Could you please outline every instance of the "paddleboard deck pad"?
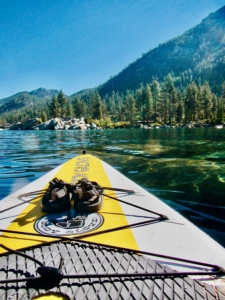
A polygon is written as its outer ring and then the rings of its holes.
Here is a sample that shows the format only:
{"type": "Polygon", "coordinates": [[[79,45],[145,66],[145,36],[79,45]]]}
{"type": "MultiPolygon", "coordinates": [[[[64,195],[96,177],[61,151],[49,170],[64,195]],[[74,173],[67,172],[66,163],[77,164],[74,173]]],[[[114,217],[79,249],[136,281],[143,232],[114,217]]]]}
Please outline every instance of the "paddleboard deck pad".
{"type": "Polygon", "coordinates": [[[43,299],[83,299],[221,299],[225,296],[224,285],[225,249],[164,203],[124,176],[109,165],[94,156],[85,154],[71,159],[20,190],[1,200],[0,223],[1,239],[0,256],[1,260],[0,275],[0,299],[43,299]],[[82,178],[97,182],[100,186],[110,188],[104,190],[103,207],[97,212],[77,212],[72,200],[70,210],[48,214],[43,212],[40,205],[42,194],[34,191],[46,190],[48,184],[54,177],[70,183],[75,184],[82,178]],[[21,252],[29,255],[22,256],[21,252]],[[36,258],[36,262],[29,257],[36,258]]]}
{"type": "Polygon", "coordinates": [[[46,290],[51,291],[52,295],[61,295],[62,299],[67,299],[66,295],[71,299],[177,299],[215,299],[216,294],[215,290],[208,285],[203,285],[196,281],[186,276],[182,277],[176,277],[176,273],[172,269],[150,259],[142,255],[126,251],[113,249],[101,246],[93,246],[79,242],[52,242],[54,243],[44,245],[21,251],[21,253],[30,255],[32,251],[34,258],[46,265],[58,268],[60,264],[60,260],[63,256],[64,261],[62,269],[65,275],[72,274],[77,275],[77,278],[63,278],[60,282],[57,280],[44,280],[41,278],[33,280],[36,275],[37,265],[29,259],[22,257],[19,260],[17,254],[9,254],[1,258],[1,278],[4,279],[28,278],[26,282],[18,282],[1,288],[0,295],[0,299],[31,299],[37,295],[42,296],[46,295],[46,290]],[[160,275],[161,272],[165,274],[173,272],[175,277],[171,275],[167,277],[160,275]],[[159,273],[159,275],[148,277],[146,273],[155,273],[159,273]],[[132,273],[137,276],[132,277],[132,273]]]}

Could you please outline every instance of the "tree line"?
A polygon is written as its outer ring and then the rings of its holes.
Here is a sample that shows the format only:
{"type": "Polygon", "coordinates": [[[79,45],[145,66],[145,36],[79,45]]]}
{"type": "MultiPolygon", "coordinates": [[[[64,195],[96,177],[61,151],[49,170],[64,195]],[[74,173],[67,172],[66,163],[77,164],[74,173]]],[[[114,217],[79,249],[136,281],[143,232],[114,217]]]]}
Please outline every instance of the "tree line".
{"type": "Polygon", "coordinates": [[[64,118],[68,116],[78,118],[84,117],[89,122],[92,120],[102,120],[109,119],[113,122],[126,121],[132,123],[138,121],[165,124],[175,124],[183,122],[188,123],[191,121],[204,120],[215,124],[222,123],[225,119],[225,81],[221,88],[222,92],[221,95],[217,95],[212,92],[207,81],[202,84],[194,81],[188,83],[185,88],[175,87],[175,78],[170,73],[161,84],[157,79],[153,79],[151,83],[142,85],[136,90],[128,90],[124,93],[121,93],[113,91],[112,94],[101,97],[97,89],[89,94],[80,96],[76,96],[72,99],[66,98],[61,90],[58,95],[54,95],[50,101],[44,106],[40,105],[31,109],[26,108],[22,110],[3,114],[0,118],[0,124],[22,122],[29,118],[37,116],[44,122],[49,119],[57,117],[64,118]]]}

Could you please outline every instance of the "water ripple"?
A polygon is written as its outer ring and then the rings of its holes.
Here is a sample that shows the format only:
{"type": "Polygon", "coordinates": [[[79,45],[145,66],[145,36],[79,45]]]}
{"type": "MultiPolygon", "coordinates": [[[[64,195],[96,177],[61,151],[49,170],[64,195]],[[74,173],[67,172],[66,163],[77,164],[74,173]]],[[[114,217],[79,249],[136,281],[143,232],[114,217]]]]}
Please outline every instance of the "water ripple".
{"type": "Polygon", "coordinates": [[[192,222],[207,232],[225,247],[225,234],[220,232],[223,227],[225,177],[224,173],[225,159],[225,132],[212,129],[201,129],[187,130],[182,128],[171,130],[112,130],[90,131],[0,131],[0,199],[41,176],[71,158],[82,153],[83,149],[109,163],[125,175],[155,195],[182,214],[192,222]]]}

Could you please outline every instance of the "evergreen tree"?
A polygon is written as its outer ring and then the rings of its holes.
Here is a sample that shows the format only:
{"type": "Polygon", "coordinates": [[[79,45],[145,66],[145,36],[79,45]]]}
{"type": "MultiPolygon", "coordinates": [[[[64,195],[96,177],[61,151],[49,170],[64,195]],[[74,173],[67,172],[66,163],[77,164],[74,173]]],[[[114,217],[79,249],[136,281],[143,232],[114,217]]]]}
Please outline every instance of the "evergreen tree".
{"type": "Polygon", "coordinates": [[[125,115],[127,120],[131,122],[129,123],[133,123],[134,118],[136,110],[135,101],[135,100],[132,94],[127,94],[125,98],[124,105],[124,109],[123,107],[124,113],[125,115]]]}
{"type": "Polygon", "coordinates": [[[59,105],[57,97],[54,95],[51,100],[51,101],[48,106],[49,113],[50,117],[54,118],[59,117],[59,105]]]}
{"type": "Polygon", "coordinates": [[[164,82],[161,87],[160,99],[159,104],[159,113],[161,122],[163,121],[165,123],[167,122],[168,116],[168,111],[169,95],[166,83],[164,82]]]}
{"type": "Polygon", "coordinates": [[[104,99],[102,102],[102,108],[101,106],[102,114],[102,118],[105,120],[107,117],[108,113],[106,103],[104,99]]]}
{"type": "Polygon", "coordinates": [[[69,117],[73,117],[73,108],[71,103],[69,102],[67,102],[66,107],[66,116],[69,117]]]}
{"type": "Polygon", "coordinates": [[[143,107],[142,116],[143,120],[150,120],[151,117],[153,113],[152,104],[152,94],[150,88],[148,84],[147,84],[143,87],[142,94],[142,99],[143,107]]]}
{"type": "Polygon", "coordinates": [[[212,110],[211,108],[212,113],[212,117],[214,122],[216,121],[217,117],[218,104],[218,100],[215,94],[212,94],[212,110]]]}
{"type": "Polygon", "coordinates": [[[98,92],[93,92],[90,97],[89,104],[89,112],[90,116],[94,119],[100,120],[102,117],[102,105],[101,98],[98,92]]]}
{"type": "Polygon", "coordinates": [[[178,89],[177,94],[177,98],[178,104],[176,110],[176,120],[177,122],[181,122],[183,118],[183,106],[184,106],[183,104],[182,95],[180,91],[178,89]]]}
{"type": "Polygon", "coordinates": [[[168,116],[169,122],[171,125],[172,117],[172,103],[174,95],[174,86],[173,79],[171,75],[172,74],[168,74],[167,78],[166,76],[165,87],[167,92],[168,98],[168,116]]]}
{"type": "Polygon", "coordinates": [[[200,84],[198,87],[197,99],[196,112],[197,116],[195,117],[200,120],[204,119],[203,118],[202,103],[202,87],[200,84]]]}
{"type": "Polygon", "coordinates": [[[7,122],[5,118],[1,117],[0,118],[0,124],[1,128],[5,128],[7,124],[7,122]]]}
{"type": "Polygon", "coordinates": [[[75,97],[75,98],[72,104],[73,104],[73,109],[75,117],[78,118],[84,117],[84,108],[82,104],[84,104],[84,102],[77,97],[75,97]]]}
{"type": "Polygon", "coordinates": [[[154,80],[151,85],[151,89],[153,102],[154,116],[154,122],[156,122],[157,114],[157,107],[160,95],[160,85],[158,81],[156,80],[154,80]]]}
{"type": "Polygon", "coordinates": [[[66,98],[61,89],[57,97],[58,102],[60,111],[60,114],[61,118],[64,118],[66,114],[66,98]]]}
{"type": "Polygon", "coordinates": [[[40,118],[41,117],[42,122],[46,122],[47,120],[47,115],[43,109],[41,112],[40,118]]]}
{"type": "Polygon", "coordinates": [[[216,122],[218,123],[222,123],[223,121],[223,113],[224,109],[223,100],[222,98],[218,98],[218,104],[217,113],[216,122]]]}
{"type": "Polygon", "coordinates": [[[136,104],[136,108],[138,113],[141,118],[143,118],[143,110],[144,104],[143,99],[143,95],[142,90],[143,92],[143,86],[142,86],[138,89],[137,89],[135,97],[136,104]]]}
{"type": "Polygon", "coordinates": [[[225,80],[222,85],[222,99],[225,100],[225,80]]]}
{"type": "Polygon", "coordinates": [[[187,86],[185,96],[185,118],[186,122],[190,121],[194,121],[196,120],[197,112],[198,91],[198,89],[195,83],[196,82],[193,82],[187,86]]]}
{"type": "Polygon", "coordinates": [[[123,120],[124,116],[123,109],[123,97],[118,97],[117,102],[118,100],[117,104],[117,108],[118,108],[117,114],[118,120],[123,120]]]}
{"type": "Polygon", "coordinates": [[[109,97],[108,103],[108,105],[109,103],[108,108],[110,115],[111,116],[113,121],[117,120],[116,119],[116,104],[114,99],[112,98],[114,97],[109,97]]]}
{"type": "Polygon", "coordinates": [[[220,101],[221,117],[221,123],[225,115],[225,80],[224,83],[222,85],[222,96],[220,101]]]}
{"type": "Polygon", "coordinates": [[[203,84],[202,89],[202,101],[203,115],[204,119],[208,119],[207,120],[211,117],[212,97],[212,94],[208,83],[207,81],[203,84]]]}

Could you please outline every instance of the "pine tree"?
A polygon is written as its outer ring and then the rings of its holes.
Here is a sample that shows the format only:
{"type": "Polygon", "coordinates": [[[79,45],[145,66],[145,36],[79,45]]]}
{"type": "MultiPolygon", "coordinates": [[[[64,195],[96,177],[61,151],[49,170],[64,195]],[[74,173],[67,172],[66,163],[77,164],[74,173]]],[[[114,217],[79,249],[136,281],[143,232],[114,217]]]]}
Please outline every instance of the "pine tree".
{"type": "Polygon", "coordinates": [[[136,107],[138,113],[141,117],[142,119],[143,115],[143,107],[144,105],[143,100],[142,89],[143,91],[143,86],[138,89],[137,90],[135,95],[136,107]]]}
{"type": "Polygon", "coordinates": [[[204,119],[208,120],[211,116],[212,98],[212,94],[208,83],[207,81],[203,84],[202,89],[202,101],[203,115],[204,119]]]}
{"type": "Polygon", "coordinates": [[[217,117],[218,104],[218,100],[215,94],[212,94],[212,110],[211,108],[212,113],[213,121],[216,121],[217,117]]]}
{"type": "Polygon", "coordinates": [[[61,118],[64,118],[66,113],[66,98],[61,89],[57,97],[58,102],[60,111],[60,114],[61,118]]]}
{"type": "Polygon", "coordinates": [[[59,105],[57,97],[54,95],[51,100],[51,101],[48,106],[49,113],[50,117],[54,118],[59,117],[59,105]]]}
{"type": "Polygon", "coordinates": [[[102,118],[105,120],[107,118],[108,112],[105,100],[103,100],[102,103],[102,108],[101,106],[102,112],[102,118]]]}
{"type": "Polygon", "coordinates": [[[166,76],[165,87],[167,91],[168,97],[168,116],[169,122],[171,125],[172,117],[172,103],[174,95],[174,86],[173,79],[171,75],[172,74],[168,74],[167,78],[166,76]]]}
{"type": "Polygon", "coordinates": [[[131,122],[129,123],[133,123],[134,118],[136,110],[135,100],[133,96],[133,94],[130,94],[128,93],[125,98],[124,105],[124,109],[123,107],[124,113],[125,115],[127,120],[131,122]]]}
{"type": "Polygon", "coordinates": [[[159,113],[161,121],[162,122],[166,123],[168,118],[168,111],[169,95],[167,87],[165,82],[164,82],[161,87],[160,99],[159,104],[159,113]]]}
{"type": "Polygon", "coordinates": [[[195,121],[197,116],[197,109],[198,93],[198,89],[195,83],[196,82],[193,82],[187,86],[185,93],[185,118],[186,122],[191,121],[195,121]]]}
{"type": "Polygon", "coordinates": [[[217,111],[216,122],[218,123],[222,123],[223,119],[223,110],[224,112],[223,98],[218,98],[218,106],[217,111]]]}
{"type": "Polygon", "coordinates": [[[83,116],[84,118],[82,103],[83,102],[79,99],[81,98],[76,97],[75,98],[72,104],[73,105],[73,109],[75,117],[77,118],[81,118],[83,116]]]}
{"type": "Polygon", "coordinates": [[[42,110],[41,113],[40,117],[41,117],[42,122],[46,122],[47,120],[47,113],[46,115],[45,111],[42,110]]]}
{"type": "Polygon", "coordinates": [[[143,120],[150,120],[151,117],[153,113],[152,106],[152,94],[150,88],[148,84],[147,84],[143,87],[142,94],[142,99],[143,107],[142,116],[143,120]]]}
{"type": "Polygon", "coordinates": [[[108,105],[108,109],[111,116],[112,114],[113,118],[116,114],[116,105],[115,100],[111,97],[109,97],[108,105]]]}
{"type": "Polygon", "coordinates": [[[224,83],[222,85],[222,95],[220,103],[221,115],[221,123],[223,119],[225,114],[225,80],[224,83]]]}
{"type": "Polygon", "coordinates": [[[151,89],[153,102],[154,116],[154,122],[156,122],[157,116],[157,107],[160,95],[160,85],[158,81],[156,80],[154,80],[151,85],[151,89]]]}
{"type": "Polygon", "coordinates": [[[101,98],[98,92],[94,92],[90,95],[89,104],[89,113],[91,117],[91,118],[99,120],[102,118],[102,105],[101,98]]]}
{"type": "Polygon", "coordinates": [[[7,124],[7,122],[5,118],[1,117],[0,118],[0,126],[1,128],[5,128],[7,124]]]}
{"type": "Polygon", "coordinates": [[[184,104],[183,103],[182,94],[178,89],[177,94],[177,102],[178,102],[176,110],[176,118],[175,118],[177,122],[181,122],[183,118],[183,108],[184,104]]]}
{"type": "Polygon", "coordinates": [[[73,117],[73,108],[71,103],[69,102],[67,102],[66,107],[66,117],[73,117]]]}

